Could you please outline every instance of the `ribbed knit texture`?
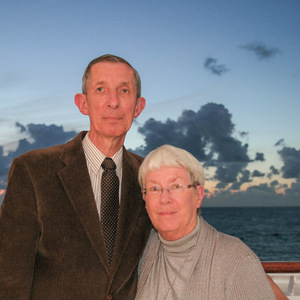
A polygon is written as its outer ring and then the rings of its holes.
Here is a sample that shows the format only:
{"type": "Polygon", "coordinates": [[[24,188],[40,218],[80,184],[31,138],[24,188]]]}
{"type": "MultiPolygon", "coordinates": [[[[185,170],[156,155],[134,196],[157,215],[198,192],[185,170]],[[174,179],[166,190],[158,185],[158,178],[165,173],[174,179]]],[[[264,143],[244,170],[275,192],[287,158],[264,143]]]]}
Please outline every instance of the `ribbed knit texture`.
{"type": "MultiPolygon", "coordinates": [[[[194,300],[192,299],[215,300],[225,299],[230,300],[275,300],[275,297],[259,260],[249,247],[238,239],[221,233],[216,230],[204,221],[202,217],[199,217],[199,228],[197,240],[197,244],[193,259],[191,274],[188,280],[182,299],[194,300]]],[[[160,242],[157,232],[153,230],[142,259],[140,263],[140,272],[138,290],[136,299],[150,300],[142,295],[147,289],[147,279],[159,250],[160,242]]],[[[156,290],[151,287],[151,295],[156,295],[156,290]]],[[[176,290],[176,285],[172,287],[176,290]]],[[[156,299],[163,300],[161,298],[156,299]]]]}

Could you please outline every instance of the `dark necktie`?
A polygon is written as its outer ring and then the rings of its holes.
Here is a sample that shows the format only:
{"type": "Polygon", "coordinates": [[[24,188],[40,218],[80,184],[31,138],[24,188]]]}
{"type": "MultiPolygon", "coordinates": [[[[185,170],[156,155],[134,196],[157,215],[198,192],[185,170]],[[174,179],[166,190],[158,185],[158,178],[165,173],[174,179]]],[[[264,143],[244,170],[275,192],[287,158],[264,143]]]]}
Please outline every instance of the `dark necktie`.
{"type": "Polygon", "coordinates": [[[116,174],[116,166],[114,162],[111,158],[105,158],[102,164],[104,171],[102,175],[101,182],[101,217],[102,229],[109,262],[109,265],[111,265],[112,258],[114,247],[117,228],[118,221],[119,201],[119,179],[116,174]]]}

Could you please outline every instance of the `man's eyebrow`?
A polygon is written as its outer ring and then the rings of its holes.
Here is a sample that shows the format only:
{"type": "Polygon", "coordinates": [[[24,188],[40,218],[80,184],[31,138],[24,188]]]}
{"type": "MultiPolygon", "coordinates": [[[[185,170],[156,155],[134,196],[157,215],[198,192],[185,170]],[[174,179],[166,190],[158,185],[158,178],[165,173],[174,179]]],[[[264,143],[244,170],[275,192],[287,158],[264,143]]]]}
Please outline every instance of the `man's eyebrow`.
{"type": "Polygon", "coordinates": [[[101,85],[105,83],[105,81],[99,81],[101,82],[96,82],[95,85],[101,85]]]}
{"type": "MultiPolygon", "coordinates": [[[[124,85],[128,86],[132,83],[129,81],[121,81],[123,82],[119,82],[119,84],[120,86],[124,85]]],[[[105,81],[98,81],[100,82],[96,82],[95,85],[100,85],[108,83],[105,81]]]]}
{"type": "Polygon", "coordinates": [[[120,82],[120,85],[126,85],[126,86],[130,85],[131,82],[129,81],[123,81],[125,82],[120,82]]]}

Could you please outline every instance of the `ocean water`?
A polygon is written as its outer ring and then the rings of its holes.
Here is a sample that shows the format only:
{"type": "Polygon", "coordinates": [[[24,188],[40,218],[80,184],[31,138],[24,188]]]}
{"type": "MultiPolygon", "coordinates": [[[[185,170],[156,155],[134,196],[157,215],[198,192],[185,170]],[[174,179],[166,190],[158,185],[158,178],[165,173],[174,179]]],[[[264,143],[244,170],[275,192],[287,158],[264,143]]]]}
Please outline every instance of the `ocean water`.
{"type": "Polygon", "coordinates": [[[300,261],[300,207],[262,207],[238,208],[234,207],[232,208],[201,208],[201,214],[208,223],[220,231],[239,238],[251,248],[257,255],[261,261],[300,261]]]}

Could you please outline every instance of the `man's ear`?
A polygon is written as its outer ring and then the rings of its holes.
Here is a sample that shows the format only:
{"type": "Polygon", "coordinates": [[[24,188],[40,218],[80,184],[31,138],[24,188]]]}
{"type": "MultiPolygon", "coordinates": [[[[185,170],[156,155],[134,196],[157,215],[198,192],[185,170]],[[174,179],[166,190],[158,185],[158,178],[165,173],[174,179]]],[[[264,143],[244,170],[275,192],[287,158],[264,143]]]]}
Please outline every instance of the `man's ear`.
{"type": "Polygon", "coordinates": [[[81,93],[79,93],[75,95],[74,100],[75,103],[78,108],[82,114],[87,115],[88,115],[88,108],[86,99],[86,95],[81,93]]]}
{"type": "Polygon", "coordinates": [[[197,204],[197,208],[199,208],[201,206],[204,195],[204,187],[201,185],[199,185],[196,187],[197,191],[197,197],[198,195],[197,204]]]}
{"type": "Polygon", "coordinates": [[[146,101],[144,97],[139,97],[141,98],[138,98],[135,108],[134,114],[133,117],[136,118],[138,117],[145,107],[146,103],[146,101]]]}

